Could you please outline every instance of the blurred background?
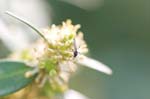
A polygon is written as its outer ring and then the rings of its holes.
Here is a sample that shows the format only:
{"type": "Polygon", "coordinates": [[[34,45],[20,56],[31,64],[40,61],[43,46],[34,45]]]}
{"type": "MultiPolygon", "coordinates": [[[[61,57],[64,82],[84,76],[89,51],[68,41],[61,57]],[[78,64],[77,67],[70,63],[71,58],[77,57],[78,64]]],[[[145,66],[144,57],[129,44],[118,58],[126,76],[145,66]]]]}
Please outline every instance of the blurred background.
{"type": "Polygon", "coordinates": [[[0,57],[3,58],[10,54],[11,52],[15,51],[20,50],[38,38],[36,34],[26,26],[15,21],[9,17],[3,14],[6,10],[10,11],[22,17],[32,23],[39,28],[43,28],[51,25],[52,23],[59,24],[68,18],[72,20],[74,24],[78,24],[78,23],[82,25],[81,31],[83,31],[86,40],[89,46],[90,52],[90,56],[102,62],[111,67],[113,71],[113,75],[109,76],[87,68],[82,67],[77,74],[73,76],[70,82],[70,87],[82,93],[87,96],[91,99],[150,99],[150,77],[149,79],[150,71],[150,10],[150,0],[0,0],[0,57]]]}

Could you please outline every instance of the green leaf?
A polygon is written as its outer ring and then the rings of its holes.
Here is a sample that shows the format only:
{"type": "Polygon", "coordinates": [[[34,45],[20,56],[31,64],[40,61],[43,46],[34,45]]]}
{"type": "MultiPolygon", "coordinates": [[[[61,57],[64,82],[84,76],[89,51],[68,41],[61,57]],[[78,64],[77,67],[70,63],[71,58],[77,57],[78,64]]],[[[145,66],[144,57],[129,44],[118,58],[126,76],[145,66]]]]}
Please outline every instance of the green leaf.
{"type": "Polygon", "coordinates": [[[0,96],[4,96],[15,92],[23,88],[27,85],[32,82],[33,78],[34,77],[28,78],[27,78],[24,76],[25,72],[26,72],[32,69],[33,68],[31,68],[24,63],[15,61],[10,61],[6,60],[8,61],[0,61],[0,96]]]}

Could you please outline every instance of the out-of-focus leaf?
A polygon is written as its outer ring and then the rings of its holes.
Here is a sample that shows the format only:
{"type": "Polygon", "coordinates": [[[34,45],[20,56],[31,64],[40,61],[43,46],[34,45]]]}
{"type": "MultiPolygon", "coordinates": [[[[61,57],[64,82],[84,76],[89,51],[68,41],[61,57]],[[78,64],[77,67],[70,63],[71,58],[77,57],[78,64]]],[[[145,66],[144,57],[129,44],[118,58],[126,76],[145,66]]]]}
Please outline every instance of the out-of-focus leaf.
{"type": "Polygon", "coordinates": [[[8,61],[8,60],[6,61],[0,61],[0,96],[4,96],[12,93],[18,91],[18,90],[23,88],[30,83],[31,83],[31,82],[33,79],[33,77],[29,78],[27,78],[24,76],[25,72],[26,72],[32,69],[33,68],[31,68],[24,63],[20,62],[12,61],[8,61]]]}

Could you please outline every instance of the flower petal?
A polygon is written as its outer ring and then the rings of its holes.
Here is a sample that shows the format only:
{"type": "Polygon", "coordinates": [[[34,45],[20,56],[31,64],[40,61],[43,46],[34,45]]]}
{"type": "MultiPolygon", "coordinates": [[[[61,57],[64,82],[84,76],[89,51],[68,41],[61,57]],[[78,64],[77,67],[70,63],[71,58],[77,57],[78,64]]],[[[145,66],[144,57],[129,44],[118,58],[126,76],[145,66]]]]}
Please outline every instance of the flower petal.
{"type": "Polygon", "coordinates": [[[88,99],[86,96],[74,90],[71,89],[69,90],[66,92],[65,91],[64,98],[65,99],[88,99]]]}
{"type": "Polygon", "coordinates": [[[107,66],[100,62],[91,58],[89,58],[85,56],[81,56],[81,57],[77,59],[77,63],[78,63],[84,66],[88,67],[92,69],[95,69],[96,70],[107,74],[110,75],[112,74],[112,70],[107,66]]]}

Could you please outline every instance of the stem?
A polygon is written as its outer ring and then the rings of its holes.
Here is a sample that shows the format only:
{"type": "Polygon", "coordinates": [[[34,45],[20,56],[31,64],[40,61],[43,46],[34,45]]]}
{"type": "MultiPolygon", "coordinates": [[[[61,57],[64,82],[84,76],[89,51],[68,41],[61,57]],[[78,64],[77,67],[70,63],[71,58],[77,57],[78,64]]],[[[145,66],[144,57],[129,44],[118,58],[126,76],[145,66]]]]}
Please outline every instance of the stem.
{"type": "Polygon", "coordinates": [[[48,41],[42,33],[36,28],[28,22],[20,18],[12,13],[8,11],[5,12],[5,13],[10,16],[25,24],[31,28],[39,35],[48,43],[50,43],[48,41]]]}

